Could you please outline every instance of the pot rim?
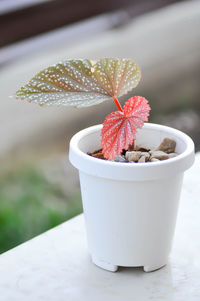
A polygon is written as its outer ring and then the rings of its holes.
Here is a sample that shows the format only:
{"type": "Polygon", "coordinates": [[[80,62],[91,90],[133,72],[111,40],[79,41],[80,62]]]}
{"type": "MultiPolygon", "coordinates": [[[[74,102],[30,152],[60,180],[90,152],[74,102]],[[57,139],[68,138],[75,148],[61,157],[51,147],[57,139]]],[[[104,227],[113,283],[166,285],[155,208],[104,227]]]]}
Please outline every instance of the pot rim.
{"type": "Polygon", "coordinates": [[[78,145],[80,140],[86,136],[90,134],[94,133],[98,131],[102,128],[102,124],[92,126],[82,130],[75,134],[72,138],[70,142],[70,146],[69,157],[71,163],[77,168],[81,171],[91,175],[96,176],[113,179],[120,180],[148,180],[163,177],[171,176],[175,173],[183,172],[187,169],[193,164],[194,160],[194,144],[191,138],[186,134],[176,129],[166,126],[158,124],[149,123],[145,123],[143,127],[147,130],[155,130],[167,132],[176,136],[180,139],[184,141],[186,145],[186,149],[180,154],[176,157],[161,161],[156,162],[136,163],[138,164],[128,163],[123,163],[112,161],[98,159],[88,155],[79,149],[78,145]]]}

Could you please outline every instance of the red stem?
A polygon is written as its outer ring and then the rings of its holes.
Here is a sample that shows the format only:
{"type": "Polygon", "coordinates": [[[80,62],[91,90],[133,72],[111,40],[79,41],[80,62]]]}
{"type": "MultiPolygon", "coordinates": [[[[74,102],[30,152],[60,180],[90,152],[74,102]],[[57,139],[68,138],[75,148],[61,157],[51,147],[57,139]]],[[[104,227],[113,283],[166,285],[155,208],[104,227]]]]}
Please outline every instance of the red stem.
{"type": "Polygon", "coordinates": [[[113,97],[113,99],[119,111],[123,112],[123,110],[117,98],[115,97],[113,97]]]}

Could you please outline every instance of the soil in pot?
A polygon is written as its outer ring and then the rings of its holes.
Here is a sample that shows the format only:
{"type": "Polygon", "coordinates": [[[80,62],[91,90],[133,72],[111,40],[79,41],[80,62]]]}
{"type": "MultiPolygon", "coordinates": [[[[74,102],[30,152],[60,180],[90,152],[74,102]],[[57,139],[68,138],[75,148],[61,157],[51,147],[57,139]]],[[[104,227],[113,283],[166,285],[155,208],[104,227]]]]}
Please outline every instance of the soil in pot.
{"type": "MultiPolygon", "coordinates": [[[[163,140],[157,148],[153,150],[144,148],[145,147],[138,146],[133,144],[129,146],[128,150],[123,150],[121,154],[117,156],[114,160],[115,162],[128,163],[139,163],[152,162],[156,162],[169,159],[177,156],[177,154],[175,151],[176,146],[176,142],[172,139],[168,138],[164,138],[163,140]]],[[[97,150],[92,153],[88,153],[88,156],[89,155],[96,158],[106,160],[106,159],[103,154],[102,149],[98,149],[100,150],[97,150]]]]}

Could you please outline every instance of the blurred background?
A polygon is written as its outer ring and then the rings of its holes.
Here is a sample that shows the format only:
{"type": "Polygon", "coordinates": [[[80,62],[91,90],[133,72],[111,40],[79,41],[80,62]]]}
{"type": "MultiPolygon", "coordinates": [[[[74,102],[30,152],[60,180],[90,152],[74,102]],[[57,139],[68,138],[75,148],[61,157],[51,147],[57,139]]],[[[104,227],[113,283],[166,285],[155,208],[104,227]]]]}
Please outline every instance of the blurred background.
{"type": "Polygon", "coordinates": [[[103,103],[96,106],[81,109],[52,107],[46,108],[13,99],[9,97],[41,69],[61,60],[71,58],[127,57],[134,59],[141,67],[143,76],[139,86],[135,89],[134,94],[146,97],[152,106],[150,121],[175,127],[189,134],[195,141],[196,151],[200,150],[200,1],[196,0],[185,1],[165,0],[84,0],[0,0],[0,192],[0,253],[17,245],[78,214],[82,211],[78,177],[76,170],[68,162],[68,150],[69,140],[75,132],[91,125],[102,123],[105,117],[115,108],[112,102],[103,103]]]}

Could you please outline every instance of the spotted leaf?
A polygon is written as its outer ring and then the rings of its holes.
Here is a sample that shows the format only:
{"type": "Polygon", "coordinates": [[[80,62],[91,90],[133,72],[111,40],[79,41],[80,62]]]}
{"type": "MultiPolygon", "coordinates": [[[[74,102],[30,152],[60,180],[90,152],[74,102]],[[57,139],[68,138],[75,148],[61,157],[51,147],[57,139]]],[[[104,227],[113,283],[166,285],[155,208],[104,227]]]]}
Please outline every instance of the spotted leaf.
{"type": "Polygon", "coordinates": [[[33,102],[43,105],[57,105],[83,107],[89,106],[100,103],[113,97],[119,97],[131,90],[137,85],[140,79],[140,70],[133,60],[129,59],[106,58],[93,61],[86,59],[79,59],[67,60],[47,68],[42,71],[35,76],[24,86],[16,92],[16,98],[33,102]]]}
{"type": "Polygon", "coordinates": [[[128,149],[128,146],[131,145],[136,138],[136,133],[138,128],[142,128],[145,121],[148,121],[149,111],[150,111],[150,107],[147,100],[144,97],[136,96],[129,99],[124,105],[123,112],[119,111],[116,111],[108,115],[105,120],[103,126],[101,133],[102,138],[101,141],[102,150],[105,158],[109,160],[114,160],[117,155],[120,155],[123,149],[128,149]]]}

